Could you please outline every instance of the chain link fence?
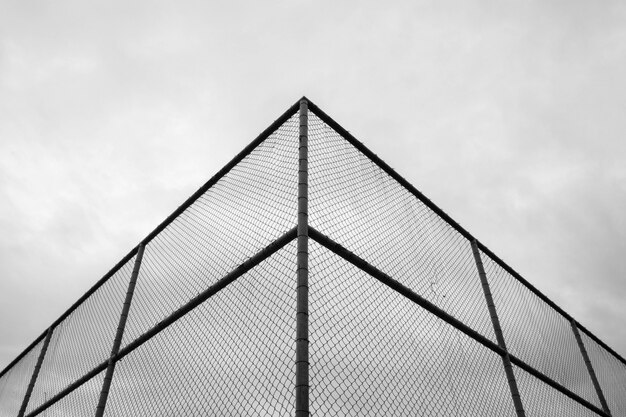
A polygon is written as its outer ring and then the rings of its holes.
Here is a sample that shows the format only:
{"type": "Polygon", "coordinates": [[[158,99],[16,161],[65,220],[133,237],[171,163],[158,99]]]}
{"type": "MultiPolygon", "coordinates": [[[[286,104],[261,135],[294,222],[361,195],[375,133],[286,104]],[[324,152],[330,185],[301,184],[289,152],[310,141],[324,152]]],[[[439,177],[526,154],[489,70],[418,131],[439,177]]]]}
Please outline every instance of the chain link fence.
{"type": "Polygon", "coordinates": [[[626,416],[626,361],[561,310],[310,101],[305,99],[291,107],[232,161],[185,202],[0,373],[0,416],[140,416],[251,415],[288,416],[300,413],[313,415],[530,416],[626,416]],[[307,291],[296,285],[296,270],[308,270],[307,291]],[[305,259],[297,251],[303,230],[309,243],[305,259]],[[296,341],[305,331],[308,350],[296,352],[296,341]],[[298,201],[306,201],[309,216],[298,214],[298,201]],[[305,327],[296,329],[296,313],[306,316],[305,327]],[[309,364],[304,373],[295,365],[297,357],[309,364]]]}

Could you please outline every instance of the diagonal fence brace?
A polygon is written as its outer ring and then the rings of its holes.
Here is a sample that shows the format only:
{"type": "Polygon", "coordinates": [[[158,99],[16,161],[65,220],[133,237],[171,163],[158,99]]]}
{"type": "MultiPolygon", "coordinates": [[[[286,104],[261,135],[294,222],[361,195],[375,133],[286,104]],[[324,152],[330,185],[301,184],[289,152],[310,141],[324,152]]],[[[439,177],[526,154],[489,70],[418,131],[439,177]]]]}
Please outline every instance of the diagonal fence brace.
{"type": "Polygon", "coordinates": [[[525,413],[512,366],[509,353],[507,349],[496,308],[490,288],[476,239],[471,239],[471,246],[478,273],[495,334],[499,347],[507,353],[501,356],[506,376],[509,386],[516,413],[518,417],[525,417],[525,413]]]}
{"type": "Polygon", "coordinates": [[[139,244],[137,254],[127,290],[115,337],[101,391],[95,415],[97,417],[102,417],[104,413],[116,363],[114,359],[118,352],[122,341],[126,323],[132,300],[143,256],[145,245],[139,244]]]}
{"type": "Polygon", "coordinates": [[[601,405],[606,414],[611,415],[609,408],[600,385],[592,365],[578,329],[578,326],[575,320],[572,319],[570,322],[576,341],[584,361],[591,380],[601,405]]]}
{"type": "Polygon", "coordinates": [[[53,326],[47,330],[46,334],[39,356],[26,392],[17,417],[23,417],[25,413],[27,407],[39,373],[54,329],[53,326]]]}

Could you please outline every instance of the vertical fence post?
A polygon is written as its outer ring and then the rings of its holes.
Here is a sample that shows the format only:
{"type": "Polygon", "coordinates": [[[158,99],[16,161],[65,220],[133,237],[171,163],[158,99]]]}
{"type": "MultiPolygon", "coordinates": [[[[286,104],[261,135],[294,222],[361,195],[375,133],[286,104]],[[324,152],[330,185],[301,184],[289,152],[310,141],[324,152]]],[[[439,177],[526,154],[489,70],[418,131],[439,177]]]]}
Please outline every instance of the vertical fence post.
{"type": "Polygon", "coordinates": [[[504,338],[488,281],[486,275],[477,242],[474,238],[471,242],[472,250],[476,265],[492,323],[498,346],[503,349],[505,353],[502,357],[503,364],[517,416],[520,417],[525,417],[525,412],[522,403],[509,355],[504,338]]]}
{"type": "Polygon", "coordinates": [[[127,319],[132,300],[133,294],[140,268],[144,250],[144,244],[139,244],[137,253],[133,269],[129,283],[119,322],[108,363],[95,415],[98,417],[102,417],[104,413],[116,362],[115,357],[119,351],[122,340],[127,319]]]}
{"type": "Polygon", "coordinates": [[[583,358],[586,366],[599,400],[601,404],[603,411],[610,416],[611,414],[607,403],[604,396],[598,380],[589,358],[588,354],[581,338],[576,321],[572,319],[570,323],[577,343],[583,358]]]}
{"type": "Polygon", "coordinates": [[[25,413],[27,407],[39,373],[46,353],[48,348],[51,337],[54,330],[52,327],[47,330],[45,338],[40,352],[32,375],[19,411],[18,413],[18,417],[23,417],[25,413]]]}
{"type": "Polygon", "coordinates": [[[300,101],[299,118],[300,123],[299,130],[299,160],[298,183],[297,249],[297,291],[296,336],[295,407],[295,417],[309,417],[309,351],[308,328],[308,102],[304,97],[300,101]]]}

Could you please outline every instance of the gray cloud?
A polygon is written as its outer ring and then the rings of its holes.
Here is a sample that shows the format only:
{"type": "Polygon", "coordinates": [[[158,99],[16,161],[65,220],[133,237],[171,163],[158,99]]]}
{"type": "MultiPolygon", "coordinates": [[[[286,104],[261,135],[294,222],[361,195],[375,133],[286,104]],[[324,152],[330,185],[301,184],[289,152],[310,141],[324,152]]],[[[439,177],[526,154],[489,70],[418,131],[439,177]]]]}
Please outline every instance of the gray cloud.
{"type": "Polygon", "coordinates": [[[621,354],[626,355],[624,262],[626,189],[625,130],[626,9],[619,1],[590,6],[588,2],[443,2],[436,5],[402,1],[381,10],[375,2],[336,5],[307,2],[282,2],[272,9],[263,4],[230,2],[226,7],[204,2],[137,2],[133,3],[7,2],[0,20],[0,313],[0,367],[5,365],[181,202],[303,93],[313,100],[528,279],[621,354]]]}

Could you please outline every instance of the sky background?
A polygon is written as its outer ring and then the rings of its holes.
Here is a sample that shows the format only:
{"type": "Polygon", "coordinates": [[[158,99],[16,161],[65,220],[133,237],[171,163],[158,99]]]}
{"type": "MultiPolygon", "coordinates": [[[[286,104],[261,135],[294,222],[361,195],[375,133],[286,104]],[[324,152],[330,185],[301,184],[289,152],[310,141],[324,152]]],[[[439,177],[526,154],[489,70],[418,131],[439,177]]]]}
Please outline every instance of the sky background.
{"type": "Polygon", "coordinates": [[[278,2],[142,1],[0,1],[0,370],[5,366],[172,211],[301,96],[307,96],[550,298],[622,355],[626,357],[626,139],[626,3],[615,1],[454,1],[357,2],[289,1],[278,2]]]}

